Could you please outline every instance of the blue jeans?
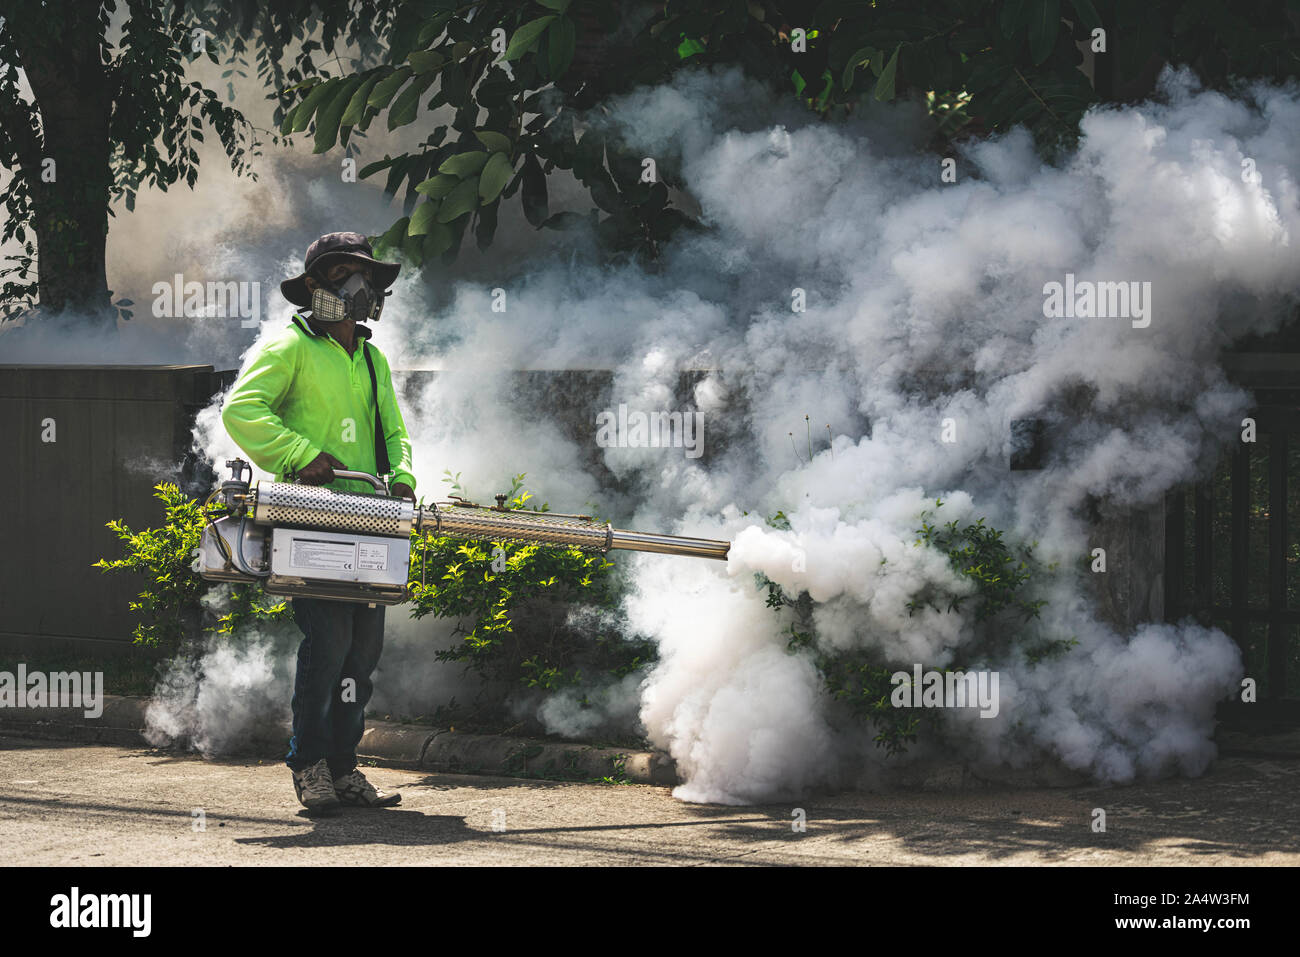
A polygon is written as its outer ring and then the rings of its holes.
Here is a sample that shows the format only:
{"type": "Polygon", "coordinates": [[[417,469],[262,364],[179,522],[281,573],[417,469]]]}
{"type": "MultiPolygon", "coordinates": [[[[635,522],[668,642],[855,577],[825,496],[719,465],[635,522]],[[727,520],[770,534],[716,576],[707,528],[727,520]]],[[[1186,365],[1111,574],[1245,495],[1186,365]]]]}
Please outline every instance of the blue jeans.
{"type": "Polygon", "coordinates": [[[325,758],[335,779],[347,774],[356,768],[356,749],[364,730],[365,709],[374,688],[370,679],[382,652],[385,606],[295,597],[292,602],[295,620],[304,635],[298,651],[292,708],[294,729],[285,763],[293,770],[304,770],[325,758]]]}

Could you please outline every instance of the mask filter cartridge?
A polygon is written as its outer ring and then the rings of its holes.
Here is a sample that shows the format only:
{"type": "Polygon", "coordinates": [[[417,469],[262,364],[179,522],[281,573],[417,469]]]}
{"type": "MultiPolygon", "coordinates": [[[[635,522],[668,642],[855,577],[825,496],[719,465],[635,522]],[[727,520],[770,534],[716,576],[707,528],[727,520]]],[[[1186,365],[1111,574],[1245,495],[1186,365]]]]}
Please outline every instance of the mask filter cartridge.
{"type": "Polygon", "coordinates": [[[351,318],[357,322],[376,321],[380,316],[387,293],[377,293],[360,272],[354,272],[335,290],[319,286],[312,292],[312,317],[323,322],[336,322],[351,318]]]}

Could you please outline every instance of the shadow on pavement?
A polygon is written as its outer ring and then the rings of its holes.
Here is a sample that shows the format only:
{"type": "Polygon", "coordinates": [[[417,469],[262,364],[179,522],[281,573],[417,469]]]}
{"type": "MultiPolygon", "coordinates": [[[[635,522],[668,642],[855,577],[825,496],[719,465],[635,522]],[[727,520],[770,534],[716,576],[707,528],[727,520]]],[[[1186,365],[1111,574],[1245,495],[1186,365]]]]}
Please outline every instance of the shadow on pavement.
{"type": "Polygon", "coordinates": [[[304,810],[297,817],[313,824],[311,831],[297,830],[290,834],[237,838],[234,843],[280,849],[336,847],[354,845],[372,845],[415,846],[442,845],[484,837],[483,833],[469,828],[461,815],[431,815],[415,810],[403,810],[399,808],[378,809],[360,808],[345,808],[334,814],[308,816],[304,810]]]}

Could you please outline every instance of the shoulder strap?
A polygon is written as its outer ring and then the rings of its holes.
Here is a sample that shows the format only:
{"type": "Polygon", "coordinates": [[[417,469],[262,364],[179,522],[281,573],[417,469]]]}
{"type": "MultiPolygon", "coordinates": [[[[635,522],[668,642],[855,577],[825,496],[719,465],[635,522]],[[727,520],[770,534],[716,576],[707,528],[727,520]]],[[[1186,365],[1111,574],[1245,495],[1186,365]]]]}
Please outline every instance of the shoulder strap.
{"type": "Polygon", "coordinates": [[[385,435],[382,424],[376,374],[368,343],[363,338],[362,346],[369,371],[374,399],[375,423],[375,451],[376,471],[378,475],[383,476],[389,474],[390,468],[386,445],[385,435]]]}

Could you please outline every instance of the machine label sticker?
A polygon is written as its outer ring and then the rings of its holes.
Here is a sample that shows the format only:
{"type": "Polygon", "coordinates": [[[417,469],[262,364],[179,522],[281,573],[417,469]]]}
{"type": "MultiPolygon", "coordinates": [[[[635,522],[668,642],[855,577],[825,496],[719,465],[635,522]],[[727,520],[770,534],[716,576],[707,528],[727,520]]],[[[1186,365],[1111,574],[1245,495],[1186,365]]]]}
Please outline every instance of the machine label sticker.
{"type": "Polygon", "coordinates": [[[384,544],[360,542],[358,546],[358,555],[357,568],[365,570],[386,570],[388,566],[388,545],[384,544]]]}
{"type": "Polygon", "coordinates": [[[356,561],[355,544],[306,539],[294,539],[291,544],[290,565],[299,568],[353,570],[356,561]]]}

